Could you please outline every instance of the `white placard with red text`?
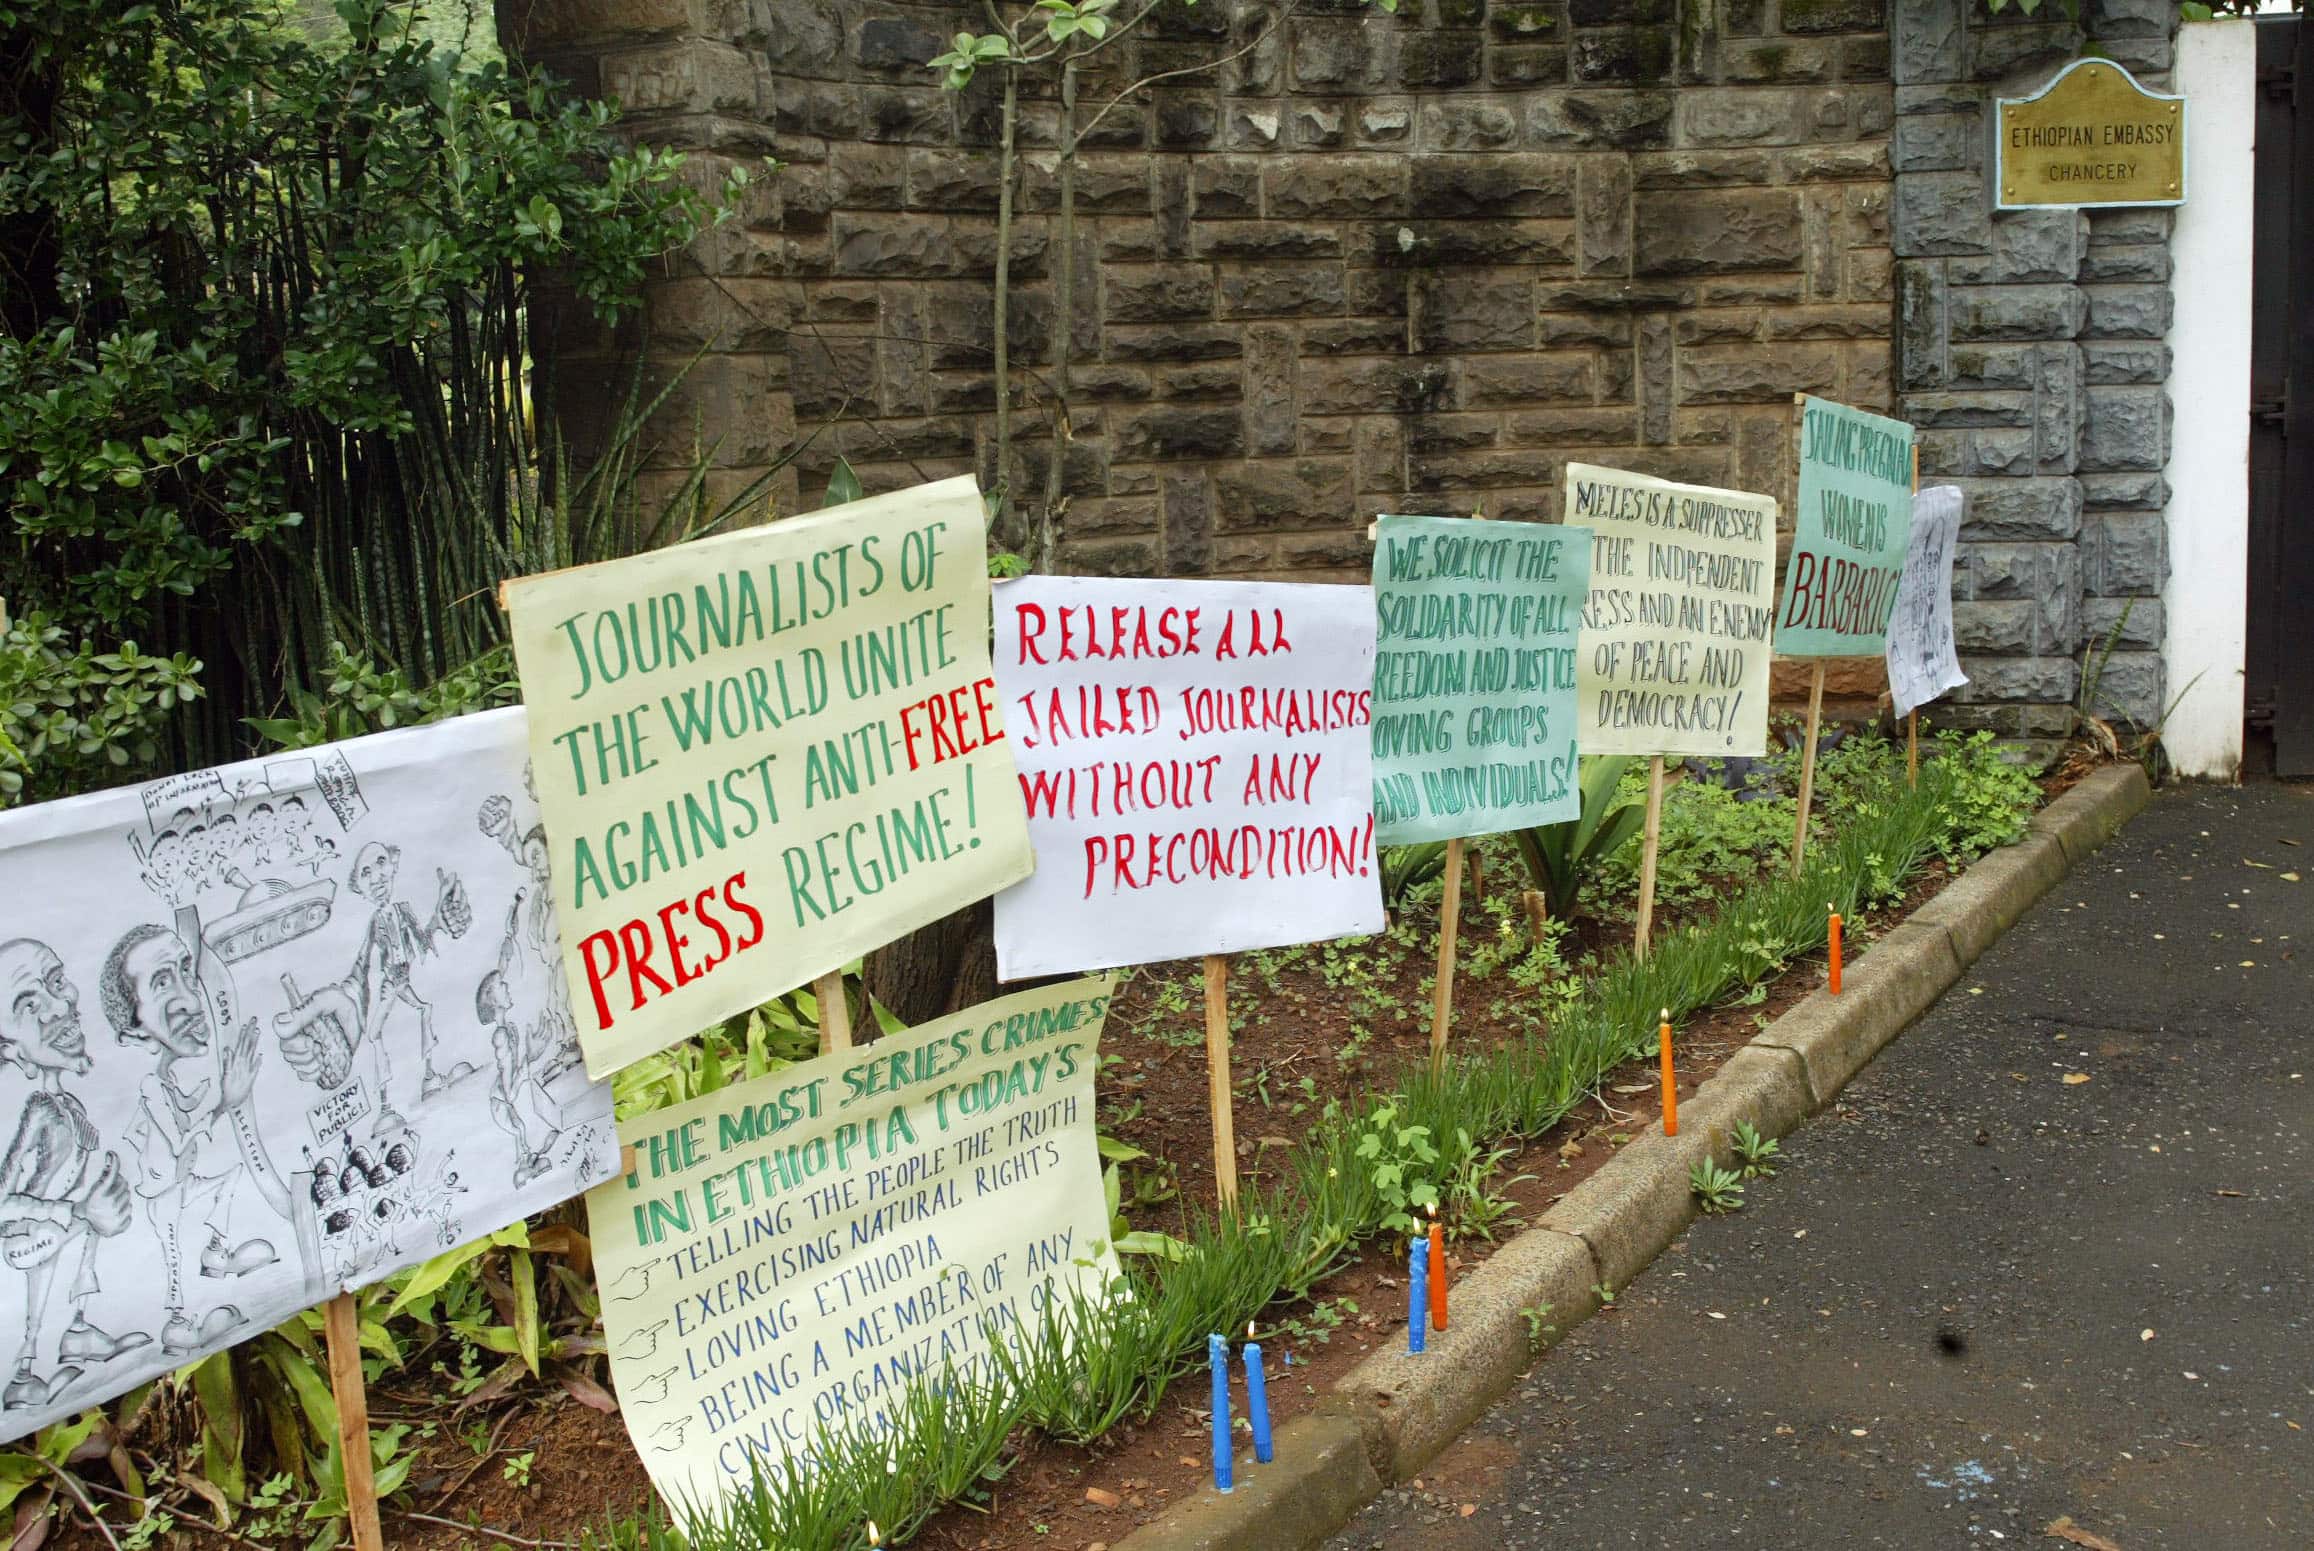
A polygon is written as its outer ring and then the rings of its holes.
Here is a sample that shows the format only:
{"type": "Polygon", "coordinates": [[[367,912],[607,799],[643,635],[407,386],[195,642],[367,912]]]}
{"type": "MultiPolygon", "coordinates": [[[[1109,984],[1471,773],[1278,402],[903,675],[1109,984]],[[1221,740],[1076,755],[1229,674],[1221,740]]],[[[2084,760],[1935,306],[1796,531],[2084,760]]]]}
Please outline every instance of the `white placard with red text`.
{"type": "Polygon", "coordinates": [[[1376,626],[1372,594],[1366,587],[1032,576],[996,589],[994,669],[1028,814],[1036,873],[996,895],[995,924],[1000,977],[1010,979],[1247,950],[1383,930],[1385,922],[1372,832],[1370,726],[1376,626]]]}

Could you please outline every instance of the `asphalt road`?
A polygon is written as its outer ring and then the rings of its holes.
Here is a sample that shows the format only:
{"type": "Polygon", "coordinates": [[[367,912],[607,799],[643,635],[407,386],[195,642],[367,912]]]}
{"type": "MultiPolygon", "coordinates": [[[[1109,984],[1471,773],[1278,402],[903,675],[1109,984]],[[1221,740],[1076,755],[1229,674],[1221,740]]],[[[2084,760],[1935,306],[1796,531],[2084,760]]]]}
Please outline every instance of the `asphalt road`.
{"type": "Polygon", "coordinates": [[[1415,1486],[1389,1492],[1332,1542],[1334,1551],[1523,1547],[2064,1547],[2060,1518],[2095,1538],[2073,1544],[2253,1551],[2314,1546],[2314,875],[2314,789],[2266,786],[2169,792],[2031,912],[1825,1112],[1786,1140],[1779,1176],[1752,1183],[1744,1211],[1701,1221],[1605,1313],[1580,1327],[1415,1486]]]}

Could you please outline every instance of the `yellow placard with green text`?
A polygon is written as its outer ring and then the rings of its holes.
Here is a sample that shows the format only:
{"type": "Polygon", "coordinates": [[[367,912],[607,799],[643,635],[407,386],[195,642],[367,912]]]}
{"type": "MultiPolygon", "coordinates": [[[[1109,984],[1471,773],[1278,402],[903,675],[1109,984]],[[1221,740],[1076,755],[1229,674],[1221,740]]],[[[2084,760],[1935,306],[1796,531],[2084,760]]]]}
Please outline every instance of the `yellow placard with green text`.
{"type": "Polygon", "coordinates": [[[823,1453],[867,1447],[910,1469],[905,1400],[919,1386],[1003,1384],[996,1348],[1071,1329],[1081,1302],[1107,1297],[1117,1276],[1094,1125],[1094,1076],[1113,980],[1103,976],[1045,985],[622,1123],[631,1171],[588,1194],[590,1230],[613,1382],[630,1435],[658,1491],[674,1506],[706,1506],[747,1488],[759,1470],[773,1477],[813,1468],[823,1453]]]}
{"type": "Polygon", "coordinates": [[[984,509],[974,481],[965,476],[635,557],[514,580],[506,587],[571,998],[589,1073],[599,1076],[795,987],[1031,873],[1026,817],[991,672],[984,509]]]}

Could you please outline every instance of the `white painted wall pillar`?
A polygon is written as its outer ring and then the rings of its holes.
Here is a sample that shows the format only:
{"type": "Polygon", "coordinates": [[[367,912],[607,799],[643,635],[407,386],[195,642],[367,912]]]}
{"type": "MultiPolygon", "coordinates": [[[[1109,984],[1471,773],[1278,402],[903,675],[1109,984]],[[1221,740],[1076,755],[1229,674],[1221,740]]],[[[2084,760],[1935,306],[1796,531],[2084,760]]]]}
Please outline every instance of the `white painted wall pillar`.
{"type": "Polygon", "coordinates": [[[2165,749],[2179,774],[2206,779],[2235,780],[2242,760],[2246,629],[2254,136],[2257,97],[2255,22],[2241,19],[2183,25],[2179,33],[2175,88],[2189,99],[2187,202],[2178,210],[2172,245],[2174,311],[2168,341],[2173,356],[2168,389],[2175,411],[2166,513],[2170,572],[2164,589],[2166,693],[2179,698],[2163,733],[2165,749]]]}

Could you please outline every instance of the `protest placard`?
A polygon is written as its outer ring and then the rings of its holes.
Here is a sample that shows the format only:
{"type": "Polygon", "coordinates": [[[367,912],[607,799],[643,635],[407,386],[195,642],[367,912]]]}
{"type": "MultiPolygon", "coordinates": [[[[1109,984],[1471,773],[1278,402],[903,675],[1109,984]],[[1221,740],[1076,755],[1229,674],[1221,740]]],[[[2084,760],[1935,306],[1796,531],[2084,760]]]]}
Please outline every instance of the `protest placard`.
{"type": "Polygon", "coordinates": [[[1880,655],[1897,594],[1910,527],[1914,434],[1910,424],[1804,395],[1799,402],[1798,471],[1795,523],[1774,642],[1778,655],[1801,657],[1880,655]]]}
{"type": "Polygon", "coordinates": [[[1585,754],[1751,756],[1765,753],[1776,506],[1770,497],[1679,483],[1573,462],[1565,473],[1564,519],[1592,529],[1589,593],[1583,618],[1578,683],[1578,737],[1585,754]]]}
{"type": "Polygon", "coordinates": [[[1382,929],[1384,920],[1374,850],[1369,730],[1376,632],[1372,592],[1362,587],[1035,576],[1007,583],[996,596],[996,668],[1040,867],[1031,878],[997,895],[995,921],[1000,976],[1009,979],[1296,943],[1382,929]]]}
{"type": "Polygon", "coordinates": [[[270,1329],[291,1315],[567,1199],[612,1174],[617,1154],[608,1087],[587,1080],[570,1017],[538,809],[528,789],[523,711],[516,707],[0,814],[0,1063],[16,1068],[0,1198],[0,1324],[15,1355],[0,1394],[0,1441],[20,1436],[270,1329]]]}
{"type": "Polygon", "coordinates": [[[1885,659],[1895,715],[1908,716],[1918,707],[1967,682],[1957,658],[1953,626],[1951,588],[1958,533],[1964,513],[1964,493],[1956,486],[1937,486],[1919,491],[1912,499],[1912,527],[1894,614],[1888,630],[1885,659]]]}
{"type": "Polygon", "coordinates": [[[895,1440],[896,1412],[912,1388],[1000,1381],[992,1350],[1106,1295],[1116,1275],[1094,1128],[1094,1074],[1112,983],[1104,977],[1042,986],[883,1038],[869,1049],[835,1052],[625,1123],[620,1134],[633,1150],[633,1172],[592,1192],[587,1201],[607,1347],[623,1418],[654,1485],[670,1503],[706,1505],[748,1488],[758,1466],[772,1477],[813,1468],[823,1442],[895,1440]]]}
{"type": "Polygon", "coordinates": [[[1378,523],[1373,579],[1378,627],[1372,730],[1376,839],[1386,845],[1445,840],[1558,822],[1579,813],[1575,715],[1578,633],[1589,580],[1591,534],[1584,528],[1452,518],[1383,516],[1378,523]]]}
{"type": "Polygon", "coordinates": [[[613,562],[521,579],[506,587],[565,934],[565,962],[589,1069],[602,1075],[707,1025],[791,989],[1030,873],[1027,832],[987,649],[988,592],[983,505],[973,481],[963,477],[613,562]]]}

